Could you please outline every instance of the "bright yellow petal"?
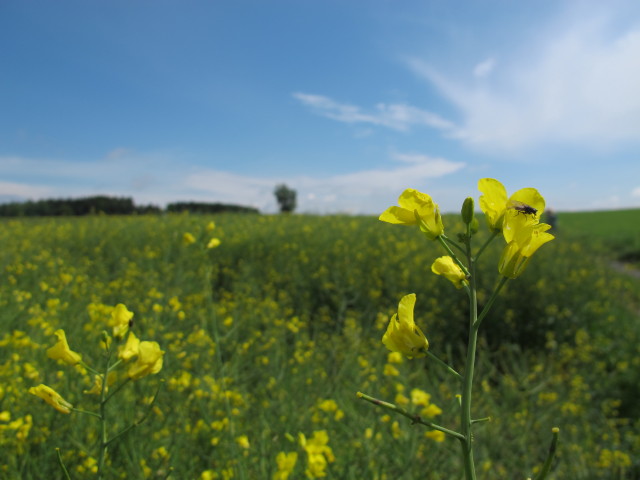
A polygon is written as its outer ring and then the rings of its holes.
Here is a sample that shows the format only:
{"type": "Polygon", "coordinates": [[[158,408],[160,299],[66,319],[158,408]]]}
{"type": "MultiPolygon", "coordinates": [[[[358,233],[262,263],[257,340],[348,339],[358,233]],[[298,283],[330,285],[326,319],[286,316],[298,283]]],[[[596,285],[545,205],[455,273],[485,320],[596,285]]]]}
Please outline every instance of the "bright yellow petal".
{"type": "Polygon", "coordinates": [[[393,224],[414,225],[418,222],[413,211],[406,210],[397,206],[390,207],[380,215],[379,220],[385,222],[393,224]]]}
{"type": "Polygon", "coordinates": [[[400,300],[398,308],[398,315],[400,323],[403,324],[414,325],[414,309],[416,301],[416,294],[407,294],[400,300]]]}
{"type": "Polygon", "coordinates": [[[55,360],[60,360],[69,365],[75,365],[81,362],[81,355],[76,352],[72,351],[68,345],[65,332],[61,329],[59,329],[54,332],[58,339],[57,343],[52,347],[47,350],[47,356],[55,360]]]}
{"type": "Polygon", "coordinates": [[[507,203],[512,202],[518,202],[529,206],[534,208],[538,212],[534,215],[538,220],[542,214],[545,208],[545,201],[541,194],[534,188],[524,188],[515,192],[509,199],[507,203]]]}
{"type": "Polygon", "coordinates": [[[502,226],[502,219],[507,206],[507,193],[503,184],[497,180],[492,178],[483,178],[478,181],[478,188],[483,194],[479,200],[481,210],[485,213],[489,227],[493,230],[500,230],[502,226]]]}

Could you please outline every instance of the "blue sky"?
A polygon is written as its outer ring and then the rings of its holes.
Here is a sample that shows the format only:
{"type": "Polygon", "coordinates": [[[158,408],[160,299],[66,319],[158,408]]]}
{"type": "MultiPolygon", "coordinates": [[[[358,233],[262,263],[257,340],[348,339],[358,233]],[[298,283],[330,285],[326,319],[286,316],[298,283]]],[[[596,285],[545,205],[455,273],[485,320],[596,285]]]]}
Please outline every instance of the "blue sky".
{"type": "Polygon", "coordinates": [[[252,205],[267,213],[276,211],[273,187],[282,182],[297,190],[299,211],[317,213],[378,213],[394,203],[407,186],[431,194],[444,211],[458,210],[465,196],[477,196],[477,179],[494,176],[512,190],[531,186],[540,189],[550,207],[560,210],[610,209],[640,207],[640,1],[448,1],[444,0],[138,1],[7,0],[0,3],[0,201],[107,194],[132,197],[139,204],[194,200],[252,205]]]}

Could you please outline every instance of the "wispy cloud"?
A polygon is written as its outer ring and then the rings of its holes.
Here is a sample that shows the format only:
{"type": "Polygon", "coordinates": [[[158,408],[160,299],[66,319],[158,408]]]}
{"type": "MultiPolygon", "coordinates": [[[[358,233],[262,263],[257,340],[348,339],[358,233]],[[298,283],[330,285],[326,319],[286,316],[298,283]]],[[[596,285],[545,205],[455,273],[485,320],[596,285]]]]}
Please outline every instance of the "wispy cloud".
{"type": "Polygon", "coordinates": [[[465,163],[414,153],[393,153],[390,158],[398,163],[386,169],[372,169],[324,177],[295,176],[277,177],[256,177],[215,169],[195,167],[185,170],[171,156],[134,153],[122,150],[118,155],[108,155],[103,159],[92,162],[74,162],[42,159],[0,158],[0,176],[19,176],[30,171],[38,171],[47,181],[48,188],[40,187],[34,178],[34,184],[0,183],[1,191],[19,198],[70,197],[103,194],[133,197],[137,204],[151,203],[161,205],[177,201],[194,201],[217,202],[252,206],[266,212],[275,212],[277,207],[273,191],[276,185],[284,182],[299,192],[299,211],[322,213],[338,212],[359,213],[372,213],[386,207],[390,197],[394,199],[406,187],[423,188],[426,182],[452,174],[464,168],[465,163]]]}
{"type": "Polygon", "coordinates": [[[292,96],[318,114],[337,121],[353,124],[362,123],[386,127],[404,132],[414,126],[426,126],[442,130],[450,130],[454,128],[453,123],[434,113],[406,104],[394,104],[378,103],[371,111],[365,111],[361,107],[345,103],[340,103],[326,96],[297,92],[292,96]]]}
{"type": "Polygon", "coordinates": [[[393,197],[409,186],[419,188],[430,180],[452,174],[464,168],[466,164],[414,153],[407,154],[395,153],[391,156],[401,164],[394,168],[364,170],[346,174],[323,177],[294,176],[286,178],[259,178],[211,170],[203,170],[188,176],[184,182],[192,189],[204,192],[213,197],[226,198],[233,203],[250,204],[267,211],[274,211],[276,206],[272,190],[276,184],[284,182],[299,192],[299,210],[322,213],[329,212],[368,213],[376,212],[385,206],[389,196],[393,197]]]}
{"type": "Polygon", "coordinates": [[[640,97],[637,92],[640,81],[640,24],[622,31],[613,29],[606,21],[583,19],[577,21],[568,21],[561,27],[542,31],[536,38],[536,46],[522,45],[514,51],[501,54],[501,68],[494,69],[495,64],[488,60],[477,65],[474,70],[474,78],[446,75],[433,65],[415,57],[408,60],[408,67],[432,84],[462,112],[463,120],[458,137],[468,144],[484,149],[513,151],[545,143],[566,143],[578,145],[609,145],[622,142],[638,143],[640,136],[640,97]]]}
{"type": "Polygon", "coordinates": [[[474,76],[479,78],[486,77],[492,72],[495,67],[496,62],[494,58],[488,58],[475,66],[473,70],[474,76]]]}
{"type": "Polygon", "coordinates": [[[50,187],[16,182],[8,182],[0,181],[0,200],[11,201],[19,201],[25,199],[29,199],[40,198],[47,195],[51,191],[50,187]]]}

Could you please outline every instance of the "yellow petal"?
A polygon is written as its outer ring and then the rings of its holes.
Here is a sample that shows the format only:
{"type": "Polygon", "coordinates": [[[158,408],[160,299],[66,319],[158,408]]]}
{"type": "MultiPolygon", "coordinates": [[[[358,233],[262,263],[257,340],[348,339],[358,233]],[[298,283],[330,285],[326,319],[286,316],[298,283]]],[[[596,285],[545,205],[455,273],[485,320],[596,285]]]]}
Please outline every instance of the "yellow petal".
{"type": "Polygon", "coordinates": [[[478,184],[478,188],[483,194],[479,200],[480,208],[485,214],[490,228],[495,231],[502,229],[502,221],[507,205],[507,193],[503,184],[497,180],[492,178],[484,178],[479,180],[478,184]]]}
{"type": "Polygon", "coordinates": [[[69,365],[75,365],[81,362],[81,355],[73,351],[69,348],[64,330],[58,328],[54,333],[58,338],[58,342],[52,347],[47,350],[47,356],[55,360],[60,360],[69,365]]]}

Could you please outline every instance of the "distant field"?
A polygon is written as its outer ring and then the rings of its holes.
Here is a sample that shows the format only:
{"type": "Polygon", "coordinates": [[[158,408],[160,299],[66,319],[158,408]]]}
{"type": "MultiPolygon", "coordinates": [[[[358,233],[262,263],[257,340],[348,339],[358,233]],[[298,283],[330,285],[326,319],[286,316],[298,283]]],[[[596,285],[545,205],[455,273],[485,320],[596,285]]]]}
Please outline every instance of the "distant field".
{"type": "MultiPolygon", "coordinates": [[[[134,314],[133,330],[141,339],[157,341],[165,352],[163,370],[122,388],[110,413],[112,434],[139,419],[162,378],[164,382],[150,417],[109,449],[109,478],[165,478],[186,479],[271,479],[278,470],[277,456],[282,452],[299,455],[290,479],[308,478],[309,466],[300,439],[325,430],[332,456],[327,456],[326,479],[461,479],[457,441],[427,436],[428,430],[355,399],[357,390],[400,403],[409,401],[411,389],[421,388],[443,412],[434,416],[438,423],[456,428],[458,383],[435,364],[422,360],[396,362],[379,340],[402,295],[417,293],[416,322],[423,327],[433,352],[461,370],[467,315],[464,294],[429,270],[433,259],[445,253],[414,229],[384,224],[371,217],[223,215],[212,216],[182,215],[123,217],[44,218],[0,221],[0,446],[0,477],[10,479],[61,478],[55,450],[58,446],[72,478],[90,478],[95,464],[96,421],[90,417],[58,413],[26,390],[42,382],[53,387],[76,407],[92,411],[96,397],[82,393],[91,387],[92,378],[80,369],[55,363],[44,352],[57,341],[52,332],[63,327],[71,349],[81,352],[87,362],[101,362],[100,339],[114,305],[124,303],[134,314]],[[221,239],[219,248],[205,248],[212,236],[221,239]],[[191,233],[194,243],[185,242],[184,233],[191,233]]],[[[557,239],[541,248],[521,277],[510,283],[485,322],[478,355],[478,377],[474,415],[493,419],[476,430],[479,479],[515,479],[531,477],[544,459],[552,426],[562,429],[553,479],[640,479],[640,409],[637,399],[640,395],[640,282],[610,266],[624,252],[639,251],[640,210],[615,212],[559,213],[557,239]]],[[[486,301],[497,279],[496,263],[503,245],[496,240],[479,264],[480,302],[486,301]]],[[[456,222],[447,216],[447,233],[455,238],[456,222]]],[[[487,237],[483,224],[478,244],[487,237]]]]}
{"type": "Polygon", "coordinates": [[[593,245],[606,249],[610,249],[610,254],[618,259],[635,263],[640,263],[640,209],[627,209],[629,210],[559,213],[558,218],[559,232],[565,232],[573,238],[581,238],[593,245]]]}

